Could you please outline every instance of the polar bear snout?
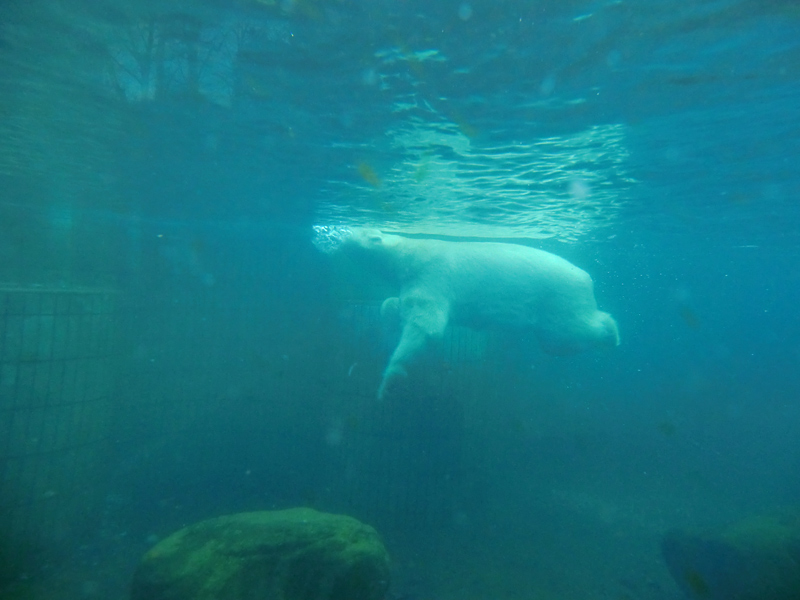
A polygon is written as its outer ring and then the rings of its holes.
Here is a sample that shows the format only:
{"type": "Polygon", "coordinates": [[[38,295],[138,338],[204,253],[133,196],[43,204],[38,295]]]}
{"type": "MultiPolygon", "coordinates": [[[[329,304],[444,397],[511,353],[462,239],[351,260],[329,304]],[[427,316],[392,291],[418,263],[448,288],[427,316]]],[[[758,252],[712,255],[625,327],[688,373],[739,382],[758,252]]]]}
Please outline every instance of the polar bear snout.
{"type": "Polygon", "coordinates": [[[319,225],[313,227],[314,236],[312,240],[313,245],[319,250],[325,254],[330,254],[340,249],[345,242],[352,237],[353,233],[351,229],[345,226],[331,225],[319,225]]]}

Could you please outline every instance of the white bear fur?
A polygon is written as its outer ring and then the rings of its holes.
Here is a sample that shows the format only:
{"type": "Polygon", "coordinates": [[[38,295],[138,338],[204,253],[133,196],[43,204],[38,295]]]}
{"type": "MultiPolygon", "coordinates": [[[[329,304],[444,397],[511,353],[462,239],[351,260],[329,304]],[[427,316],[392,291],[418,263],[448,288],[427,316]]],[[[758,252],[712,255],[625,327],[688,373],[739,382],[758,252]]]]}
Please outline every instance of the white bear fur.
{"type": "Polygon", "coordinates": [[[378,396],[384,397],[397,379],[406,376],[406,367],[426,346],[431,339],[440,338],[449,322],[479,329],[519,329],[533,332],[545,352],[560,354],[575,353],[591,347],[618,345],[620,340],[616,322],[610,315],[597,309],[591,278],[587,273],[556,255],[526,246],[506,243],[446,241],[408,238],[383,233],[374,229],[354,229],[342,246],[342,250],[366,264],[372,264],[399,286],[399,296],[387,298],[380,309],[383,317],[398,317],[403,331],[384,373],[378,396]]]}

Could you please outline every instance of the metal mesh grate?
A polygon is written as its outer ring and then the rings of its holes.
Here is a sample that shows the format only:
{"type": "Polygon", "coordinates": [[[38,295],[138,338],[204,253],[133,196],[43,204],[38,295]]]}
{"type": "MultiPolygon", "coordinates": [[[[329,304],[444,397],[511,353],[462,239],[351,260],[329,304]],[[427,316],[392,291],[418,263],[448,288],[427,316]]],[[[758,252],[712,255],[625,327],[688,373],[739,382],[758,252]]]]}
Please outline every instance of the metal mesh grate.
{"type": "Polygon", "coordinates": [[[106,290],[26,288],[0,287],[0,541],[0,559],[6,569],[25,566],[35,554],[40,559],[42,551],[55,549],[83,531],[102,502],[103,488],[99,483],[105,474],[107,453],[102,451],[109,441],[112,377],[114,369],[114,313],[117,295],[106,290]]]}
{"type": "Polygon", "coordinates": [[[442,341],[414,366],[401,397],[379,402],[376,395],[386,358],[391,349],[380,341],[381,324],[378,305],[354,305],[345,310],[344,332],[350,332],[350,348],[339,356],[338,376],[329,394],[330,425],[326,438],[338,460],[330,483],[344,509],[388,530],[429,529],[451,521],[458,510],[465,480],[463,476],[468,450],[467,430],[474,417],[475,399],[487,391],[480,385],[485,367],[486,335],[459,327],[449,327],[442,341]]]}

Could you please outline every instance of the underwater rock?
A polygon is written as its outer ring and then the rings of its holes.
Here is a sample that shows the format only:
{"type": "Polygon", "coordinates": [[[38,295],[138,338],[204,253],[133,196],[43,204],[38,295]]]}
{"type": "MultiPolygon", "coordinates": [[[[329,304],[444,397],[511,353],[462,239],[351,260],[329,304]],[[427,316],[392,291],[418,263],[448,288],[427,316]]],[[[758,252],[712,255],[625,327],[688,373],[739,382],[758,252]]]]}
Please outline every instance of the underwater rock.
{"type": "Polygon", "coordinates": [[[244,513],[215,518],[186,527],[163,540],[145,554],[134,575],[131,600],[253,600],[258,599],[291,600],[381,600],[386,594],[389,583],[389,557],[377,533],[373,528],[347,516],[327,514],[304,508],[286,510],[244,513]]]}
{"type": "Polygon", "coordinates": [[[672,576],[688,597],[707,600],[797,600],[800,596],[800,509],[749,518],[717,532],[668,532],[662,541],[662,553],[672,576]]]}

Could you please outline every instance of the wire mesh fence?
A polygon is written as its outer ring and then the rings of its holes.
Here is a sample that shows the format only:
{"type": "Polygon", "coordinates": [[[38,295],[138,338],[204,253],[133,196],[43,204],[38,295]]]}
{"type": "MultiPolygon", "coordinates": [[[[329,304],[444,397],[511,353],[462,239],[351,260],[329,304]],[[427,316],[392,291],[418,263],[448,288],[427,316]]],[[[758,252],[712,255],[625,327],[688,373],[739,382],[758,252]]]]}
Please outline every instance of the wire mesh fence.
{"type": "Polygon", "coordinates": [[[108,467],[106,449],[109,443],[112,404],[111,393],[117,357],[115,343],[115,309],[117,294],[107,290],[24,288],[0,287],[0,539],[2,543],[0,559],[6,570],[30,562],[32,556],[46,556],[60,545],[81,535],[102,504],[104,489],[98,483],[104,479],[108,467]]]}
{"type": "Polygon", "coordinates": [[[328,511],[348,513],[370,523],[388,535],[447,528],[460,518],[474,481],[475,457],[479,455],[485,407],[499,391],[486,375],[496,366],[487,360],[487,335],[454,326],[411,371],[402,397],[380,401],[376,398],[382,371],[392,347],[381,322],[378,304],[346,302],[320,310],[320,304],[297,311],[285,302],[286,290],[276,287],[264,293],[227,293],[214,287],[177,287],[136,296],[107,290],[23,288],[0,288],[0,529],[6,569],[41,563],[49,551],[78,543],[82,535],[115,536],[139,553],[152,535],[161,536],[189,522],[225,513],[309,505],[328,511]]]}
{"type": "Polygon", "coordinates": [[[324,438],[333,461],[328,484],[332,490],[332,502],[387,531],[430,530],[450,525],[460,511],[459,506],[467,479],[465,473],[470,441],[467,434],[476,417],[476,396],[486,391],[480,384],[482,371],[486,368],[485,355],[487,339],[484,334],[457,327],[449,327],[443,340],[432,348],[414,367],[397,397],[378,400],[377,389],[392,343],[384,341],[378,305],[345,306],[340,339],[350,339],[337,357],[339,364],[332,369],[330,394],[326,409],[327,420],[324,438]]]}

